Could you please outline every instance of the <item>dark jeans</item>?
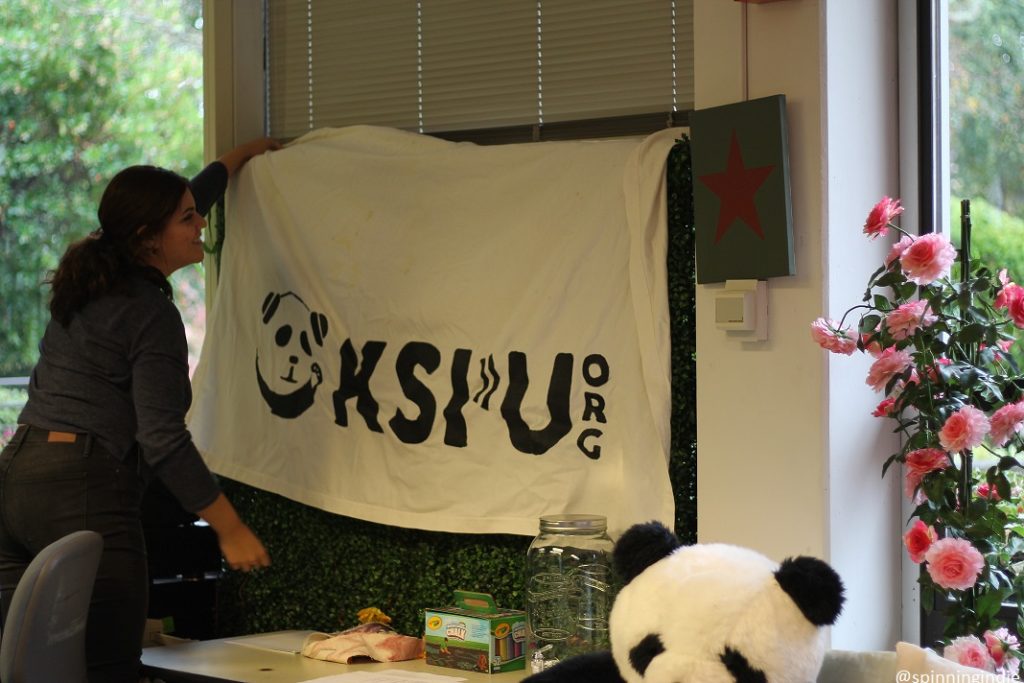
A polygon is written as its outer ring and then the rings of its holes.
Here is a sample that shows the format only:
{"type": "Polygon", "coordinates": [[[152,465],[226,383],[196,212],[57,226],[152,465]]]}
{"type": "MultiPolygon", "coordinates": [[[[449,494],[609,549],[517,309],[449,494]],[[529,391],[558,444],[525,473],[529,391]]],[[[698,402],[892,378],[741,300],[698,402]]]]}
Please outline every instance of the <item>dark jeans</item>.
{"type": "Polygon", "coordinates": [[[48,432],[22,426],[0,456],[0,611],[5,621],[16,585],[32,558],[48,544],[75,530],[89,529],[102,534],[105,543],[92,596],[86,630],[86,654],[89,683],[136,683],[139,677],[141,645],[147,611],[148,585],[146,554],[139,509],[143,487],[134,458],[123,464],[83,434],[73,443],[47,442],[48,432]]]}

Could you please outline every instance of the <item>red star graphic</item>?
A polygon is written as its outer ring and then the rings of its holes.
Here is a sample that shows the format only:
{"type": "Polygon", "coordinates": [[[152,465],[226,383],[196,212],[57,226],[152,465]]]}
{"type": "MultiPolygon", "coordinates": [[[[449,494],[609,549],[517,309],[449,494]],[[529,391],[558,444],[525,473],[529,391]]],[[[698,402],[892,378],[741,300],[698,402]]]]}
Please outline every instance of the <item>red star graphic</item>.
{"type": "Polygon", "coordinates": [[[761,240],[765,239],[754,200],[755,193],[774,169],[775,165],[752,168],[745,168],[735,129],[731,138],[726,171],[699,176],[699,180],[718,196],[720,201],[719,217],[713,242],[718,243],[736,219],[744,221],[761,240]]]}

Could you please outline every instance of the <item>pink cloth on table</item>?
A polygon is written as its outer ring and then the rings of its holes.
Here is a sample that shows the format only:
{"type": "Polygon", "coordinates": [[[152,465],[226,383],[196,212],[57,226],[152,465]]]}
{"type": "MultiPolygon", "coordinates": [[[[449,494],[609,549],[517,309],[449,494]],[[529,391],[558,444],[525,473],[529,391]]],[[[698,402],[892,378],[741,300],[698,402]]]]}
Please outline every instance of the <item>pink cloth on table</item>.
{"type": "Polygon", "coordinates": [[[347,664],[358,658],[367,658],[381,662],[403,661],[420,657],[424,650],[423,639],[398,634],[392,628],[382,624],[370,623],[351,628],[337,634],[313,633],[308,636],[302,649],[302,654],[310,658],[347,664]]]}

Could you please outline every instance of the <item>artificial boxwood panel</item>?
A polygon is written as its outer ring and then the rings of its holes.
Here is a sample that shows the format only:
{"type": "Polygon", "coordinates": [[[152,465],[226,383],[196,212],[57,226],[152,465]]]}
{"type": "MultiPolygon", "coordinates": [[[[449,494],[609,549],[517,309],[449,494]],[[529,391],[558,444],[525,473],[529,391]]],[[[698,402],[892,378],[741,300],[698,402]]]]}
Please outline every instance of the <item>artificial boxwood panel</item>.
{"type": "Polygon", "coordinates": [[[675,530],[680,539],[687,543],[696,543],[697,539],[696,335],[695,304],[696,291],[692,175],[689,138],[684,138],[673,147],[667,162],[668,245],[667,250],[667,267],[672,369],[671,446],[669,468],[676,508],[675,530]]]}
{"type": "MultiPolygon", "coordinates": [[[[355,625],[358,610],[375,605],[391,616],[400,633],[422,635],[422,609],[447,605],[455,588],[492,592],[500,607],[525,608],[525,557],[531,538],[522,536],[452,534],[391,527],[336,515],[230,480],[222,480],[223,489],[245,519],[267,545],[274,565],[254,574],[228,573],[221,582],[218,594],[216,631],[224,636],[297,628],[335,631],[355,625]]],[[[668,273],[672,347],[672,395],[670,476],[675,497],[677,534],[686,542],[696,541],[696,471],[695,298],[692,189],[688,138],[677,142],[668,159],[668,273]]]]}

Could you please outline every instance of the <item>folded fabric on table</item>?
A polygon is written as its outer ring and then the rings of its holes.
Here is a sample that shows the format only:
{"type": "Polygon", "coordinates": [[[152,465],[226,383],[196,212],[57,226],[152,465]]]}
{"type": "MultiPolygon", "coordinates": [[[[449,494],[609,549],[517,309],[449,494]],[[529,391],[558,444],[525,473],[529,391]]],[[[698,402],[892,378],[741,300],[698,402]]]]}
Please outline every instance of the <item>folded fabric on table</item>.
{"type": "Polygon", "coordinates": [[[423,655],[424,647],[422,639],[399,634],[390,627],[379,623],[370,623],[357,626],[335,634],[313,633],[307,637],[300,654],[310,658],[348,664],[360,658],[383,662],[401,661],[418,658],[423,655]]]}

